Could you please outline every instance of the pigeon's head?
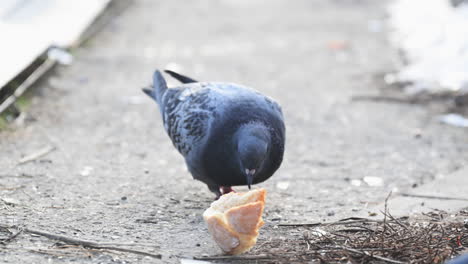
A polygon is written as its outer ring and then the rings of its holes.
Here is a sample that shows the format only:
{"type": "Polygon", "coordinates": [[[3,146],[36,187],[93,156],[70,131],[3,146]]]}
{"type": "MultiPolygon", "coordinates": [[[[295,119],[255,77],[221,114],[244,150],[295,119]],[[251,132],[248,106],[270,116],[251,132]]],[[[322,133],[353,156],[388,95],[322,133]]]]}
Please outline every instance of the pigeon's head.
{"type": "Polygon", "coordinates": [[[237,134],[237,148],[241,172],[246,178],[247,183],[249,190],[256,174],[260,171],[268,155],[270,142],[270,134],[268,128],[261,124],[252,123],[254,124],[247,124],[240,128],[237,134]]]}

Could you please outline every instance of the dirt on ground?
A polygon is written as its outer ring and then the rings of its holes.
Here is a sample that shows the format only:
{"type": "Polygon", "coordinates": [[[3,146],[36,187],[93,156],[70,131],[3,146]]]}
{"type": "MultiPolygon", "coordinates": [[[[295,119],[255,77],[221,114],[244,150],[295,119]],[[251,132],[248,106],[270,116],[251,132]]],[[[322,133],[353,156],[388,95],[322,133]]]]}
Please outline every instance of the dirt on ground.
{"type": "MultiPolygon", "coordinates": [[[[383,83],[383,74],[394,70],[400,61],[396,50],[390,47],[386,38],[384,1],[361,0],[299,1],[276,0],[168,1],[139,0],[133,2],[121,15],[113,17],[101,31],[73,52],[75,62],[70,66],[58,66],[31,89],[30,105],[21,120],[0,132],[0,240],[0,263],[159,263],[179,263],[182,258],[204,257],[222,254],[207,233],[201,214],[215,198],[203,184],[192,180],[181,157],[173,147],[164,132],[157,106],[140,91],[149,83],[154,69],[168,67],[202,81],[228,81],[250,86],[278,100],[282,105],[286,120],[287,138],[285,158],[281,169],[268,181],[259,185],[268,190],[265,223],[253,254],[268,254],[284,245],[279,240],[300,239],[301,247],[307,248],[302,229],[280,228],[278,224],[328,222],[368,212],[370,206],[383,202],[390,192],[404,192],[462,168],[468,157],[467,135],[465,130],[440,124],[435,117],[445,109],[433,103],[407,103],[367,100],[353,100],[353,96],[399,92],[383,83]],[[77,239],[108,244],[102,249],[82,248],[45,236],[40,232],[77,239]],[[116,251],[113,246],[148,252],[148,256],[137,253],[116,251]]],[[[282,262],[280,258],[269,262],[282,262]]]]}

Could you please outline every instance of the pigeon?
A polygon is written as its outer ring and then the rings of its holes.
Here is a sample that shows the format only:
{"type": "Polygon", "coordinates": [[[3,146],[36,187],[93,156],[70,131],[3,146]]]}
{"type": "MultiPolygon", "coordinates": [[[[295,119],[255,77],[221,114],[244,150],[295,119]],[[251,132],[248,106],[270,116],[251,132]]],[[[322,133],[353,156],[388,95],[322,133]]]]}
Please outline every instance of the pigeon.
{"type": "Polygon", "coordinates": [[[282,163],[285,146],[285,128],[282,110],[279,104],[272,99],[251,88],[236,84],[220,82],[199,82],[191,78],[169,70],[164,71],[182,83],[180,86],[168,88],[165,80],[160,71],[156,70],[153,75],[153,85],[142,90],[158,104],[164,127],[174,146],[184,158],[189,171],[195,179],[205,183],[210,191],[216,194],[217,199],[224,194],[234,191],[231,186],[247,185],[250,190],[251,185],[265,181],[275,173],[282,163]]]}

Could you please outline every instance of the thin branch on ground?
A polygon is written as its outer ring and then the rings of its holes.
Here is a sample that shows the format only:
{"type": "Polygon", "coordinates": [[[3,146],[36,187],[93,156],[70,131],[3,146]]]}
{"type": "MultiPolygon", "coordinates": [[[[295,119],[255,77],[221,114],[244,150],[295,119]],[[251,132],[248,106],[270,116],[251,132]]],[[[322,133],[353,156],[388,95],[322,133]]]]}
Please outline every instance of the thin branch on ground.
{"type": "Polygon", "coordinates": [[[371,254],[365,251],[359,250],[354,249],[342,246],[339,246],[339,248],[346,250],[350,252],[359,254],[364,255],[380,260],[391,263],[402,264],[406,263],[407,262],[403,262],[376,255],[371,254]]]}
{"type": "Polygon", "coordinates": [[[393,96],[375,95],[356,95],[351,97],[351,101],[363,101],[384,102],[395,103],[408,104],[412,104],[419,103],[423,102],[420,99],[408,97],[406,98],[397,97],[393,96]]]}
{"type": "Polygon", "coordinates": [[[56,149],[54,146],[49,146],[51,145],[39,150],[38,151],[26,156],[19,160],[17,165],[21,165],[26,163],[29,162],[34,161],[48,154],[56,149]]]}
{"type": "MultiPolygon", "coordinates": [[[[441,221],[446,217],[442,214],[428,215],[429,219],[396,218],[391,215],[388,204],[390,197],[388,195],[383,212],[382,221],[357,218],[348,218],[337,222],[304,224],[282,224],[286,226],[305,229],[302,235],[295,238],[282,239],[274,239],[266,245],[262,245],[262,248],[254,248],[251,254],[260,253],[266,253],[272,259],[287,263],[303,263],[314,260],[319,260],[325,263],[380,263],[384,262],[391,263],[410,263],[414,264],[441,263],[465,251],[468,247],[468,236],[464,222],[453,222],[441,221]],[[319,226],[323,228],[323,232],[317,232],[313,229],[319,226]]],[[[464,219],[468,216],[468,212],[461,210],[458,214],[464,219]]],[[[257,263],[268,263],[269,260],[258,260],[257,263]]],[[[278,230],[282,232],[288,232],[287,228],[278,230]]]]}
{"type": "Polygon", "coordinates": [[[400,193],[401,196],[408,197],[422,198],[431,199],[448,200],[449,200],[468,201],[468,198],[450,197],[441,196],[427,195],[422,195],[406,193],[400,193]]]}
{"type": "Polygon", "coordinates": [[[222,256],[216,256],[198,257],[193,257],[193,259],[198,260],[255,260],[270,259],[273,257],[264,254],[261,254],[257,255],[248,255],[234,256],[228,255],[222,256]]]}
{"type": "MultiPolygon", "coordinates": [[[[69,237],[61,235],[52,234],[44,231],[26,228],[22,228],[23,232],[24,232],[41,236],[54,240],[56,240],[72,245],[78,245],[89,248],[100,249],[104,249],[117,251],[136,254],[155,258],[159,259],[163,258],[161,254],[155,254],[138,250],[129,249],[127,248],[119,247],[117,243],[101,243],[92,241],[88,241],[69,237]]],[[[0,224],[0,228],[7,228],[11,229],[15,227],[0,224]]]]}
{"type": "Polygon", "coordinates": [[[341,220],[334,222],[326,222],[306,223],[288,223],[278,224],[278,226],[290,227],[307,226],[305,227],[324,226],[329,226],[344,225],[360,223],[378,223],[382,222],[381,220],[377,220],[369,219],[361,218],[363,219],[355,220],[346,220],[348,219],[341,220]]]}
{"type": "Polygon", "coordinates": [[[383,227],[383,231],[381,234],[381,244],[382,242],[381,248],[385,247],[384,246],[386,230],[388,226],[387,223],[388,204],[388,201],[392,194],[392,191],[390,191],[390,192],[387,196],[384,203],[384,214],[383,227]]]}
{"type": "Polygon", "coordinates": [[[13,233],[8,237],[4,239],[0,239],[0,244],[6,244],[13,240],[14,239],[20,234],[24,231],[21,229],[20,229],[15,233],[13,233]]]}

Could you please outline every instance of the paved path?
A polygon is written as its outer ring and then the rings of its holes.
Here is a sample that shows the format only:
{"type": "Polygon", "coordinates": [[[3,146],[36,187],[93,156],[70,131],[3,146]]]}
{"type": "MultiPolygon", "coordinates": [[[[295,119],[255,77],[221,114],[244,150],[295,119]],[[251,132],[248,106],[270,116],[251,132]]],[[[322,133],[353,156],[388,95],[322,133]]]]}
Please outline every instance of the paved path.
{"type": "MultiPolygon", "coordinates": [[[[287,147],[283,167],[270,181],[260,185],[269,191],[265,226],[259,240],[259,245],[273,238],[289,236],[273,227],[278,222],[318,221],[349,217],[366,211],[366,206],[382,202],[391,190],[411,191],[412,186],[424,184],[461,168],[467,158],[467,131],[441,125],[434,120],[435,108],[426,106],[369,102],[351,102],[351,95],[376,94],[385,87],[380,76],[394,68],[398,58],[385,39],[385,30],[374,32],[385,16],[383,5],[373,0],[297,1],[224,0],[220,1],[148,1],[137,1],[121,16],[112,21],[101,33],[74,52],[75,62],[70,67],[60,67],[34,88],[35,93],[24,126],[0,132],[0,198],[0,223],[25,225],[31,228],[88,240],[127,243],[133,241],[146,244],[139,249],[163,254],[163,262],[177,262],[180,256],[214,255],[220,253],[207,234],[201,215],[213,198],[204,185],[191,179],[181,158],[164,133],[156,106],[139,89],[149,83],[154,69],[169,66],[197,79],[231,81],[251,86],[279,100],[283,106],[287,123],[287,147]],[[21,158],[50,145],[57,149],[38,161],[15,166],[21,158]],[[383,186],[352,185],[351,180],[359,180],[367,176],[383,178],[383,186]]],[[[143,257],[131,254],[89,251],[76,249],[57,249],[49,239],[23,234],[0,250],[0,263],[43,263],[46,258],[58,263],[74,261],[85,263],[134,262],[143,257]]]]}

